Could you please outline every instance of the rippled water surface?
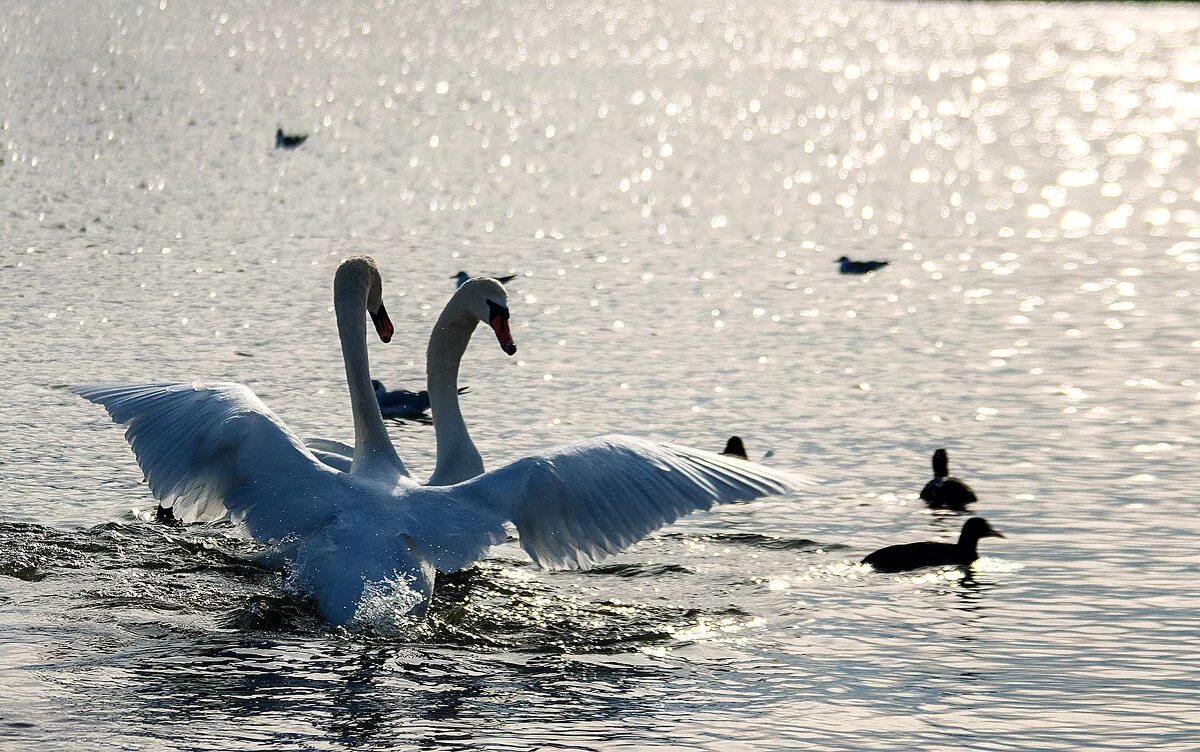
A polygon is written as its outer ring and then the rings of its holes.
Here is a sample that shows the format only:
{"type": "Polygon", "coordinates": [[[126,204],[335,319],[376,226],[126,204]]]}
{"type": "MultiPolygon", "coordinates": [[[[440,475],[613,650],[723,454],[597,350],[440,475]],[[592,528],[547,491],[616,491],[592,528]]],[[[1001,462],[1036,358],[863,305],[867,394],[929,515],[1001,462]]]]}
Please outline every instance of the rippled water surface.
{"type": "MultiPolygon", "coordinates": [[[[219,3],[9,0],[0,17],[0,616],[0,746],[16,749],[593,749],[597,750],[1194,749],[1200,741],[1196,435],[1200,344],[1200,16],[1185,6],[701,2],[219,3]],[[338,259],[356,251],[378,258],[398,338],[371,345],[374,373],[395,387],[422,383],[424,341],[458,271],[522,274],[510,285],[517,359],[480,336],[464,363],[464,410],[490,467],[551,444],[616,430],[717,449],[734,432],[775,465],[816,474],[823,483],[795,495],[717,509],[673,525],[591,572],[542,573],[511,542],[474,568],[440,581],[432,618],[418,629],[332,631],[228,525],[168,528],[146,520],[153,503],[117,427],[62,387],[89,380],[228,379],[248,384],[301,435],[351,435],[329,284],[338,259]],[[977,571],[877,575],[852,564],[882,544],[954,537],[962,516],[928,511],[917,497],[938,445],[981,497],[975,509],[1010,537],[986,541],[977,571]],[[867,278],[837,275],[840,255],[894,260],[867,278]],[[273,150],[275,127],[312,134],[298,151],[273,150]]],[[[432,469],[432,427],[396,421],[389,428],[409,467],[432,469]]]]}

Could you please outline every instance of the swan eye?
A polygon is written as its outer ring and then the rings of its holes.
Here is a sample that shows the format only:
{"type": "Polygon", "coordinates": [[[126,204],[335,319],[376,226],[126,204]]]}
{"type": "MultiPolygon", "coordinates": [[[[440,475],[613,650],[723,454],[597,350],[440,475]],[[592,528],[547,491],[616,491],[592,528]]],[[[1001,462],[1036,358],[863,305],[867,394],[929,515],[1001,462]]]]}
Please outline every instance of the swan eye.
{"type": "Polygon", "coordinates": [[[510,317],[510,313],[507,307],[498,304],[491,300],[487,300],[488,310],[488,321],[490,322],[494,321],[497,317],[504,321],[508,321],[510,317]]]}

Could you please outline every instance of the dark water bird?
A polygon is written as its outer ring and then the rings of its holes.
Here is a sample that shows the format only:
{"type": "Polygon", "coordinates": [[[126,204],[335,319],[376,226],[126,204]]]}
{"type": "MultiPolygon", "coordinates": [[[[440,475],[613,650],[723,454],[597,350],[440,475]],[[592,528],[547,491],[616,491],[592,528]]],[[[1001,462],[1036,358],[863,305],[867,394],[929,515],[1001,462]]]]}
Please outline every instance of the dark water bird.
{"type": "MultiPolygon", "coordinates": [[[[382,415],[386,417],[406,417],[422,415],[430,409],[430,399],[428,391],[422,390],[418,392],[402,389],[388,390],[381,381],[373,379],[371,383],[382,415]]],[[[468,391],[469,387],[458,388],[458,393],[462,394],[468,391]]]]}
{"type": "MultiPolygon", "coordinates": [[[[460,287],[472,277],[465,271],[460,271],[451,278],[456,280],[456,287],[460,287]]],[[[488,277],[504,284],[516,278],[516,274],[501,276],[496,276],[488,277]]],[[[480,276],[488,276],[486,275],[477,275],[480,276]]]]}
{"type": "Polygon", "coordinates": [[[181,527],[184,523],[174,515],[174,511],[172,507],[165,507],[160,504],[156,509],[155,518],[156,522],[173,527],[181,527]]]}
{"type": "Polygon", "coordinates": [[[977,500],[975,493],[965,482],[948,475],[948,456],[945,448],[940,448],[935,451],[932,461],[934,478],[925,485],[920,494],[920,498],[926,501],[930,507],[956,509],[961,510],[977,500]]]}
{"type": "Polygon", "coordinates": [[[767,450],[756,460],[750,460],[746,452],[745,446],[742,439],[738,436],[731,436],[728,440],[723,450],[720,454],[724,456],[729,456],[748,461],[756,461],[761,463],[771,459],[775,454],[773,450],[767,450]]]}
{"type": "Polygon", "coordinates": [[[892,262],[890,260],[880,261],[853,261],[845,256],[841,256],[837,261],[840,265],[840,273],[845,274],[860,275],[875,271],[886,266],[892,262]]]}
{"type": "Polygon", "coordinates": [[[873,552],[863,559],[861,563],[869,565],[878,572],[895,572],[927,567],[953,565],[966,567],[971,565],[978,557],[977,544],[980,539],[986,537],[1005,537],[981,517],[972,517],[964,524],[957,543],[925,542],[889,546],[873,552]]]}
{"type": "Polygon", "coordinates": [[[736,457],[743,460],[748,460],[748,458],[743,441],[740,437],[735,435],[730,437],[721,453],[722,455],[736,457]]]}
{"type": "Polygon", "coordinates": [[[308,135],[299,135],[285,134],[281,128],[278,128],[276,134],[275,144],[277,149],[294,149],[298,147],[307,140],[308,135]]]}

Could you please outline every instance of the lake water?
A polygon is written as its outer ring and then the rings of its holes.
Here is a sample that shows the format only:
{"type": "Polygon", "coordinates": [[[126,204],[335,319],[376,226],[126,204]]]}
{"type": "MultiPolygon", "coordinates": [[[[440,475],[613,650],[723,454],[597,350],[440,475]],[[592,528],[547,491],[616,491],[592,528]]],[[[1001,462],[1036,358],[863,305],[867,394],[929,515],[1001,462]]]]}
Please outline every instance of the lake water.
{"type": "MultiPolygon", "coordinates": [[[[0,747],[12,749],[751,750],[1196,749],[1200,740],[1196,431],[1200,418],[1200,17],[1190,5],[592,2],[96,2],[7,0],[0,16],[0,196],[0,747]],[[63,386],[97,380],[231,379],[247,384],[301,435],[349,436],[352,430],[331,305],[331,273],[351,252],[377,258],[397,339],[370,345],[375,374],[393,387],[422,383],[424,342],[458,272],[523,274],[510,285],[517,358],[481,335],[464,362],[464,412],[491,468],[545,446],[614,430],[717,449],[735,432],[773,464],[819,476],[819,487],[693,516],[589,572],[543,573],[513,544],[440,584],[431,620],[404,634],[331,630],[271,572],[248,562],[256,547],[225,525],[170,529],[144,519],[153,504],[119,429],[63,386]],[[917,497],[937,446],[981,497],[974,509],[1009,537],[989,540],[972,579],[950,572],[878,575],[852,564],[883,544],[953,538],[964,516],[927,510],[917,497]],[[870,278],[839,276],[834,259],[894,259],[870,278]],[[277,126],[312,136],[295,152],[272,148],[277,126]]],[[[395,421],[389,430],[410,468],[432,470],[432,428],[395,421]]]]}

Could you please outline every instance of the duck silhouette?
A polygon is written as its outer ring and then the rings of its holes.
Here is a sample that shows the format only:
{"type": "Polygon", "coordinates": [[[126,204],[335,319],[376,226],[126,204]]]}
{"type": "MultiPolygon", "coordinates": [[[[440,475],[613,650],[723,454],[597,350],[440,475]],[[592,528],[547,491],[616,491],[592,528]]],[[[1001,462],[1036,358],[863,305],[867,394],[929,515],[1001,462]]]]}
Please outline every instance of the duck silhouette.
{"type": "Polygon", "coordinates": [[[877,270],[890,264],[891,260],[877,261],[854,261],[845,256],[843,256],[836,260],[840,265],[839,273],[853,275],[863,275],[877,270]]]}
{"type": "Polygon", "coordinates": [[[935,451],[932,461],[934,476],[924,487],[920,493],[920,498],[926,501],[930,507],[961,510],[978,499],[967,483],[948,475],[948,456],[945,448],[940,448],[935,451]]]}
{"type": "Polygon", "coordinates": [[[275,144],[277,149],[295,149],[305,142],[309,136],[307,135],[301,135],[285,134],[281,128],[277,128],[275,144]]]}
{"type": "Polygon", "coordinates": [[[736,457],[743,460],[748,460],[748,458],[743,441],[740,437],[735,435],[730,437],[721,453],[722,455],[736,457]]]}
{"type": "Polygon", "coordinates": [[[965,521],[957,543],[933,542],[922,542],[889,546],[878,550],[865,557],[861,563],[868,565],[878,572],[897,572],[927,567],[952,565],[968,567],[978,558],[977,544],[984,537],[1005,537],[981,517],[973,517],[965,521]]]}

